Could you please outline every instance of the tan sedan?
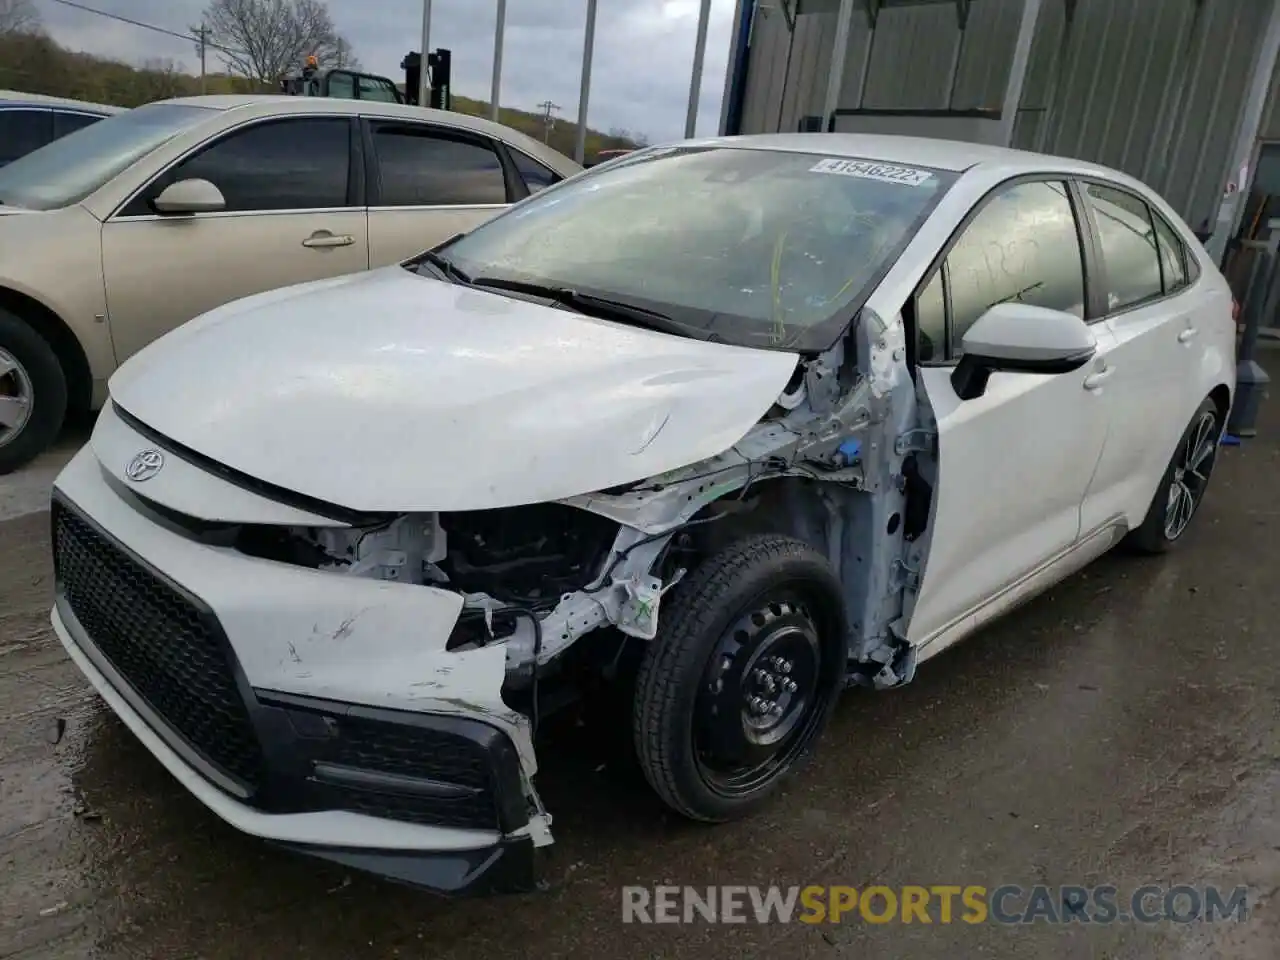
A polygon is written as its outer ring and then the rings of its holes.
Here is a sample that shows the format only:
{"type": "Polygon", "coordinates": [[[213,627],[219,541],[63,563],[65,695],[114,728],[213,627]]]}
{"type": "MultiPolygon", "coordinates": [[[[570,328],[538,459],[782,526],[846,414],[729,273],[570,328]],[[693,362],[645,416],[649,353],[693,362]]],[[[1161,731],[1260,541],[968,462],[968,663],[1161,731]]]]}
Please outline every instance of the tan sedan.
{"type": "Polygon", "coordinates": [[[225,302],[267,290],[396,263],[477,225],[518,199],[580,171],[578,164],[516,131],[475,117],[394,104],[318,98],[211,96],[160,101],[112,117],[62,138],[0,169],[0,475],[33,458],[55,437],[68,411],[97,409],[105,397],[107,379],[119,363],[165,332],[225,302]]]}

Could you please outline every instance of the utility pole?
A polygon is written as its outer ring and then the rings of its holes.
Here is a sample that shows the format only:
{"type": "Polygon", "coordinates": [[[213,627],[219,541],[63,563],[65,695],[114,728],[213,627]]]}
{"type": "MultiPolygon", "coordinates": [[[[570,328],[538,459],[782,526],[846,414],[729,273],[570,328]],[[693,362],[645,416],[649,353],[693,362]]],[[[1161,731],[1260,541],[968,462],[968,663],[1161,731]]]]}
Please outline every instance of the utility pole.
{"type": "Polygon", "coordinates": [[[597,0],[587,0],[586,22],[584,36],[584,45],[576,143],[575,148],[575,160],[580,164],[585,163],[585,149],[592,66],[596,27],[597,0]]]}
{"type": "Polygon", "coordinates": [[[428,67],[428,62],[430,47],[430,34],[432,7],[432,0],[423,0],[421,31],[421,62],[419,80],[418,102],[420,106],[429,106],[431,84],[428,67]]]}
{"type": "Polygon", "coordinates": [[[505,26],[506,18],[506,0],[497,0],[491,98],[490,119],[495,122],[499,122],[500,114],[500,95],[505,26]]]}
{"type": "Polygon", "coordinates": [[[554,103],[550,100],[546,100],[536,106],[543,112],[544,132],[544,143],[549,144],[550,133],[554,126],[554,118],[551,113],[560,109],[560,105],[554,103]]]}
{"type": "Polygon", "coordinates": [[[685,139],[691,139],[695,137],[703,71],[711,6],[711,0],[702,0],[698,22],[685,131],[685,139]]]}
{"type": "Polygon", "coordinates": [[[200,61],[200,89],[202,94],[207,93],[206,56],[208,44],[208,27],[203,23],[198,27],[191,28],[192,32],[198,39],[197,47],[200,61]]]}

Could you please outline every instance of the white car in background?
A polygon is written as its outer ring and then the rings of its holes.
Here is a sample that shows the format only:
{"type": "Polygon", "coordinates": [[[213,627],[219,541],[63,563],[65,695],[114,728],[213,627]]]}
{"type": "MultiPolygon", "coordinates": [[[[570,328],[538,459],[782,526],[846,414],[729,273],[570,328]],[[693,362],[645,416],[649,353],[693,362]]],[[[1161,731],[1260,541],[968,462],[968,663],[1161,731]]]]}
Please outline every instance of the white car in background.
{"type": "Polygon", "coordinates": [[[844,686],[892,687],[910,681],[919,664],[1123,541],[1156,553],[1180,541],[1205,493],[1235,385],[1233,302],[1227,284],[1175,211],[1138,181],[1091,164],[982,146],[889,137],[788,135],[708,140],[644,150],[542,192],[460,238],[396,267],[264,294],[216,309],[142,351],[117,373],[91,441],[57,479],[52,509],[58,593],[52,623],[79,668],[163,764],[216,813],[245,832],[444,891],[529,887],[533,849],[552,841],[536,786],[535,730],[548,709],[636,661],[631,733],[648,782],[674,811],[707,822],[738,817],[770,797],[812,748],[844,686]]]}
{"type": "Polygon", "coordinates": [[[512,129],[476,117],[370,100],[277,96],[205,96],[155,102],[96,122],[0,168],[0,475],[37,456],[57,434],[67,411],[97,410],[105,399],[107,379],[119,364],[156,337],[221,304],[269,289],[394,264],[478,224],[511,203],[582,170],[575,162],[512,129]]]}

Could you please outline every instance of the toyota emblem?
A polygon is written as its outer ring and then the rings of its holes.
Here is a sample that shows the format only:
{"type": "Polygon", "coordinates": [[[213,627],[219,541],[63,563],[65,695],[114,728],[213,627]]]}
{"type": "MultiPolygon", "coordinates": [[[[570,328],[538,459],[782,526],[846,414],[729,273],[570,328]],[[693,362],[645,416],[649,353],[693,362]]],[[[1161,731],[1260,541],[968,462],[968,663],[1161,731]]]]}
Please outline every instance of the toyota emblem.
{"type": "Polygon", "coordinates": [[[143,482],[152,478],[161,470],[164,464],[164,456],[159,450],[149,449],[139,453],[130,460],[125,469],[126,476],[133,482],[143,482]]]}

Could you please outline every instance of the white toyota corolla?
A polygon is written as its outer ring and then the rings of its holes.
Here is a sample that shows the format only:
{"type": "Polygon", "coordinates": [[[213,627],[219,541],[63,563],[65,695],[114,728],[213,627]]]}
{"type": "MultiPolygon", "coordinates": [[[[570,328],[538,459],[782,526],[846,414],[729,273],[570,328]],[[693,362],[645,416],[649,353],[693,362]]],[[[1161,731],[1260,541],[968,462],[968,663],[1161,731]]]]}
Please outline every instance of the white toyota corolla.
{"type": "Polygon", "coordinates": [[[919,663],[1123,541],[1153,553],[1179,542],[1204,495],[1234,390],[1234,306],[1227,284],[1185,224],[1163,200],[1127,176],[1082,162],[963,144],[890,137],[787,135],[699,141],[641,151],[541,192],[471,232],[397,267],[270,292],[215,309],[146,348],[118,371],[92,439],[57,479],[52,513],[57,575],[54,627],[81,671],[158,759],[213,811],[246,833],[449,893],[528,888],[551,822],[535,788],[538,719],[603,680],[629,691],[635,751],[652,788],[679,813],[708,822],[735,818],[769,796],[812,748],[844,686],[892,687],[910,681],[919,663]]]}

